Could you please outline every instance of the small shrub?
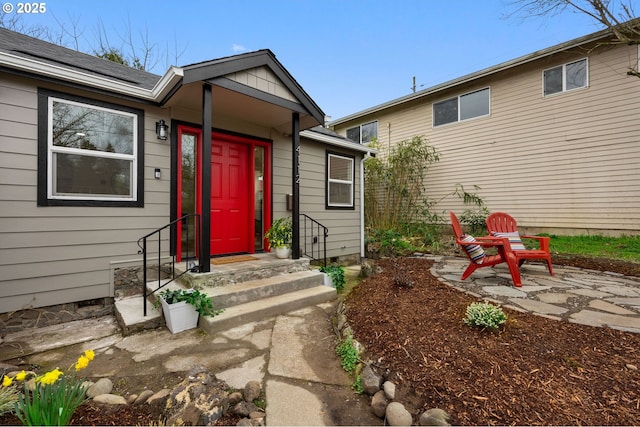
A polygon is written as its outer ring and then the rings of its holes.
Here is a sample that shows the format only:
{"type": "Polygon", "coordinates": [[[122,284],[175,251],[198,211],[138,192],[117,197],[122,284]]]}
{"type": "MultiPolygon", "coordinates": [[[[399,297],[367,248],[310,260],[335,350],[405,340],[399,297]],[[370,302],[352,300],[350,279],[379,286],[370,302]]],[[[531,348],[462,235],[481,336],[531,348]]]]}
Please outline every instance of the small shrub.
{"type": "Polygon", "coordinates": [[[482,235],[487,234],[486,225],[486,217],[490,214],[489,210],[485,207],[481,207],[481,208],[465,210],[460,216],[460,222],[469,226],[471,234],[482,235]]]}
{"type": "Polygon", "coordinates": [[[373,252],[377,252],[380,256],[399,256],[408,255],[416,250],[409,239],[399,232],[392,229],[369,229],[367,241],[369,250],[373,252]]]}
{"type": "Polygon", "coordinates": [[[500,307],[487,303],[472,303],[467,307],[466,314],[464,321],[467,325],[474,327],[479,327],[489,329],[496,329],[507,321],[507,316],[500,307]]]}
{"type": "Polygon", "coordinates": [[[396,286],[401,287],[412,288],[414,284],[412,280],[408,277],[404,271],[399,271],[394,277],[393,281],[396,286]]]}
{"type": "Polygon", "coordinates": [[[353,343],[353,338],[350,336],[346,339],[336,347],[336,353],[341,359],[341,366],[346,372],[351,373],[354,371],[359,360],[358,352],[353,343]]]}

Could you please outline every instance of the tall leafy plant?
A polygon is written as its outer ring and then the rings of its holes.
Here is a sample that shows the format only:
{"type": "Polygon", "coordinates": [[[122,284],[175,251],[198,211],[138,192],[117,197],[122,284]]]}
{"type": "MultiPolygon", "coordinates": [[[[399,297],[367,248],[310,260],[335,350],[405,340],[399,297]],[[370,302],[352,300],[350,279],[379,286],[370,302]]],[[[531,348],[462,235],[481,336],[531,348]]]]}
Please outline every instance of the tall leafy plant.
{"type": "Polygon", "coordinates": [[[365,165],[365,221],[368,227],[376,229],[391,229],[400,230],[406,226],[425,219],[429,214],[430,203],[425,194],[424,182],[426,174],[432,164],[439,161],[439,155],[436,149],[428,144],[428,140],[423,136],[415,136],[410,140],[405,140],[392,147],[389,153],[383,157],[373,157],[366,160],[365,165]]]}

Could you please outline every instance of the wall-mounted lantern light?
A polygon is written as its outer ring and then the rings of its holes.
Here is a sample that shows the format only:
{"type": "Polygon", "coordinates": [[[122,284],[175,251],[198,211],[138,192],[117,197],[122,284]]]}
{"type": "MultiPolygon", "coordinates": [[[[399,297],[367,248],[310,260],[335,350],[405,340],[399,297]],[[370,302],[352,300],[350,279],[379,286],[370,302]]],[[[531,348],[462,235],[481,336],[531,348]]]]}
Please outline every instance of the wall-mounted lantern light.
{"type": "Polygon", "coordinates": [[[154,173],[155,180],[156,179],[160,179],[161,177],[161,169],[159,168],[155,168],[154,173]]]}
{"type": "Polygon", "coordinates": [[[158,122],[156,122],[156,130],[157,138],[160,140],[167,140],[168,136],[168,126],[163,119],[158,122]]]}

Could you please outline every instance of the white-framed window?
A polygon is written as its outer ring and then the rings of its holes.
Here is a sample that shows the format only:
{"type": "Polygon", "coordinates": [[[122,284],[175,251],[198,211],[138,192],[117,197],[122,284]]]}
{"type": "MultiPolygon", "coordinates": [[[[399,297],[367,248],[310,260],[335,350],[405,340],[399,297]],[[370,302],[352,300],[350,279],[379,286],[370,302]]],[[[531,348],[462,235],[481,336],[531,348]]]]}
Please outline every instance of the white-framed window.
{"type": "Polygon", "coordinates": [[[38,203],[42,205],[129,206],[142,206],[143,200],[142,173],[143,113],[139,110],[119,106],[41,90],[39,94],[39,168],[38,203]]]}
{"type": "Polygon", "coordinates": [[[371,142],[374,138],[377,139],[378,135],[378,121],[373,121],[371,122],[347,129],[346,134],[347,138],[357,143],[364,144],[371,142]]]}
{"type": "Polygon", "coordinates": [[[340,209],[354,209],[354,197],[355,157],[337,153],[327,152],[327,158],[326,162],[327,166],[326,201],[327,208],[340,209]]]}
{"type": "Polygon", "coordinates": [[[443,125],[490,115],[490,87],[482,89],[442,101],[433,104],[433,126],[435,127],[443,125]]]}
{"type": "Polygon", "coordinates": [[[583,88],[588,86],[588,62],[586,58],[561,65],[543,71],[543,92],[544,96],[569,91],[576,89],[583,88]]]}

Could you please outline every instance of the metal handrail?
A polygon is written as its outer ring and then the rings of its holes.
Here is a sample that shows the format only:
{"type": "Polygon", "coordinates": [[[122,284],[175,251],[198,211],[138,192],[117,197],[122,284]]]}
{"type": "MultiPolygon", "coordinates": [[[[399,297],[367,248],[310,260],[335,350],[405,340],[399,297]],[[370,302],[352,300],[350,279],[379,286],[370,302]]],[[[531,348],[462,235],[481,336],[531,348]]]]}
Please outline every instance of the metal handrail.
{"type": "Polygon", "coordinates": [[[322,259],[323,264],[326,268],[327,263],[326,242],[328,234],[328,228],[321,224],[317,221],[305,214],[300,214],[303,220],[300,239],[303,240],[302,249],[302,255],[307,256],[314,260],[318,260],[322,259]],[[319,237],[322,237],[322,243],[320,248],[319,237]],[[322,258],[319,257],[322,249],[322,258]]]}
{"type": "MultiPolygon", "coordinates": [[[[147,241],[156,234],[158,238],[158,287],[151,292],[151,295],[165,286],[181,277],[181,276],[190,271],[194,272],[198,271],[199,266],[195,266],[190,269],[188,268],[177,276],[175,274],[175,268],[176,254],[172,254],[171,267],[171,279],[165,283],[161,285],[161,268],[162,264],[161,260],[162,254],[162,231],[171,227],[171,230],[178,223],[183,224],[188,222],[190,217],[194,217],[195,229],[195,245],[193,254],[196,254],[195,249],[200,246],[200,214],[186,214],[157,229],[138,239],[137,243],[140,249],[137,254],[143,254],[143,315],[147,316],[147,298],[148,294],[147,289],[147,241]]],[[[187,244],[185,260],[190,258],[188,245],[187,244]]],[[[189,227],[186,227],[186,240],[189,241],[189,227]]]]}

